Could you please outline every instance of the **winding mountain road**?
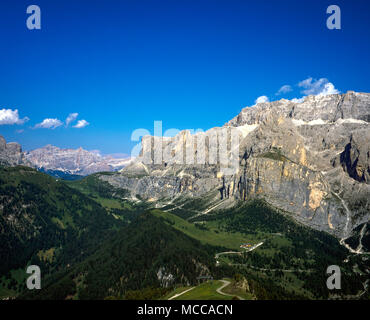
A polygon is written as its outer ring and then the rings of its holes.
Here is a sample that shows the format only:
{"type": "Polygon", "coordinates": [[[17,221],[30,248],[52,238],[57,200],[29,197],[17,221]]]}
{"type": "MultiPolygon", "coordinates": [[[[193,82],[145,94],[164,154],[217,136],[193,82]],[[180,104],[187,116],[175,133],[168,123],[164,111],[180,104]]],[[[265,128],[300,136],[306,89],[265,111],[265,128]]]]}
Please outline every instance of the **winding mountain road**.
{"type": "Polygon", "coordinates": [[[192,288],[185,290],[177,294],[176,294],[168,299],[168,300],[172,300],[190,291],[196,287],[192,287],[192,288]]]}
{"type": "Polygon", "coordinates": [[[225,296],[237,297],[240,300],[245,300],[245,299],[239,296],[235,295],[222,292],[222,288],[223,289],[229,285],[230,285],[231,282],[226,280],[218,280],[221,281],[223,283],[217,290],[216,288],[217,293],[218,293],[225,296]]]}

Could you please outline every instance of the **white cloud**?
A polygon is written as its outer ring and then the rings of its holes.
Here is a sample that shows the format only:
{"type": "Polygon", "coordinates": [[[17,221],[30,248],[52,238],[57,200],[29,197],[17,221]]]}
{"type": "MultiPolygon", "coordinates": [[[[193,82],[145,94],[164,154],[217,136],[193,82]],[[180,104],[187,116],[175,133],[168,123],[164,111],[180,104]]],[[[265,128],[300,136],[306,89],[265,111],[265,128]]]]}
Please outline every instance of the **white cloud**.
{"type": "Polygon", "coordinates": [[[269,102],[269,98],[266,96],[261,96],[259,97],[255,100],[256,105],[257,104],[260,103],[264,103],[269,102]]]}
{"type": "Polygon", "coordinates": [[[88,125],[90,124],[85,120],[78,120],[77,124],[74,126],[72,127],[75,128],[82,128],[87,126],[88,125]]]}
{"type": "Polygon", "coordinates": [[[5,125],[22,124],[29,120],[28,116],[22,119],[19,118],[18,110],[5,109],[1,109],[0,112],[0,125],[5,125]]]}
{"type": "Polygon", "coordinates": [[[58,119],[54,118],[55,119],[48,118],[46,119],[45,119],[40,123],[35,125],[35,128],[39,128],[54,129],[62,125],[64,123],[58,119]]]}
{"type": "Polygon", "coordinates": [[[322,78],[318,80],[314,79],[310,77],[298,83],[299,87],[303,88],[302,93],[306,95],[312,95],[323,96],[331,94],[336,94],[340,92],[336,89],[335,89],[334,85],[325,78],[322,78]]]}
{"type": "Polygon", "coordinates": [[[284,94],[292,91],[293,90],[291,86],[289,85],[283,85],[278,91],[276,94],[277,95],[284,94]]]}
{"type": "Polygon", "coordinates": [[[323,89],[321,93],[318,95],[323,95],[323,96],[327,95],[336,94],[340,93],[334,86],[331,82],[325,84],[323,89]]]}
{"type": "Polygon", "coordinates": [[[79,114],[77,113],[70,113],[66,119],[66,126],[68,126],[68,125],[76,120],[79,114]]]}
{"type": "Polygon", "coordinates": [[[305,97],[306,96],[299,98],[294,98],[290,101],[297,103],[302,103],[304,101],[305,97]]]}

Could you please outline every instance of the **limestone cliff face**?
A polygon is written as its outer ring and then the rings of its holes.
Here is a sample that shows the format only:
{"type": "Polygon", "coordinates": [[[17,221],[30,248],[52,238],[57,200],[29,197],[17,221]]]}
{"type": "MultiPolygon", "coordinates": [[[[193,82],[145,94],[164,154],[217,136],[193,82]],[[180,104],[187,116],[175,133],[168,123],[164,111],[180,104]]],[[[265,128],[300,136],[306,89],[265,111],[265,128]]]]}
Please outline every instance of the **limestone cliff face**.
{"type": "Polygon", "coordinates": [[[290,119],[270,114],[260,124],[258,128],[251,133],[242,141],[241,148],[244,152],[241,156],[241,166],[237,175],[223,178],[222,196],[226,198],[231,197],[238,199],[245,200],[255,197],[262,197],[275,206],[292,214],[295,219],[313,228],[330,232],[342,236],[346,232],[347,214],[342,206],[341,200],[332,192],[330,183],[316,163],[316,154],[306,146],[305,139],[290,119]]]}
{"type": "Polygon", "coordinates": [[[206,132],[192,135],[185,130],[173,138],[144,137],[142,143],[143,147],[141,155],[129,166],[125,168],[118,174],[100,177],[118,187],[123,187],[132,191],[133,196],[138,195],[159,204],[180,196],[187,197],[202,197],[217,189],[215,201],[230,205],[240,200],[244,201],[254,197],[262,197],[275,206],[285,211],[297,220],[313,228],[327,231],[339,237],[348,237],[356,226],[368,222],[370,216],[369,151],[370,131],[370,93],[349,93],[319,97],[309,96],[301,103],[284,100],[261,104],[244,108],[240,114],[220,128],[214,128],[206,132]],[[206,160],[201,162],[203,154],[206,160]],[[230,161],[225,165],[225,159],[230,161]]]}
{"type": "Polygon", "coordinates": [[[348,173],[348,175],[357,181],[366,183],[370,185],[370,142],[368,133],[366,129],[356,131],[352,134],[348,143],[345,147],[343,152],[339,156],[339,161],[344,171],[348,173]]]}
{"type": "Polygon", "coordinates": [[[253,197],[263,197],[271,204],[287,212],[289,212],[299,221],[316,229],[337,233],[337,229],[344,229],[346,222],[346,215],[342,212],[340,203],[331,194],[330,186],[321,173],[313,171],[306,167],[289,161],[281,161],[265,158],[253,157],[247,162],[246,166],[242,169],[240,174],[229,179],[225,178],[223,185],[223,197],[235,197],[236,199],[247,200],[253,197]]]}

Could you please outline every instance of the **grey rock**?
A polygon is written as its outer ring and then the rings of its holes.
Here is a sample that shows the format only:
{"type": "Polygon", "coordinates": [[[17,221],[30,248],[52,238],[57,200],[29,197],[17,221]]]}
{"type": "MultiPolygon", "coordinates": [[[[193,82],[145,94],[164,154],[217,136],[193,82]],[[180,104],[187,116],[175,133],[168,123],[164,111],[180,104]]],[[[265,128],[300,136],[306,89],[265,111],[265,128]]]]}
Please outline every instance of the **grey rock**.
{"type": "Polygon", "coordinates": [[[22,165],[29,165],[24,156],[21,146],[17,143],[12,142],[8,143],[5,142],[7,141],[3,138],[5,137],[0,136],[0,164],[3,165],[9,166],[22,165]]]}
{"type": "Polygon", "coordinates": [[[88,175],[96,172],[111,171],[116,171],[121,169],[130,162],[130,158],[121,158],[117,159],[109,156],[102,156],[98,153],[87,151],[82,148],[74,149],[62,149],[48,144],[47,146],[27,152],[25,154],[26,159],[35,167],[46,171],[53,170],[61,171],[69,174],[88,175]]]}
{"type": "Polygon", "coordinates": [[[349,143],[345,147],[343,152],[339,156],[339,161],[345,172],[347,172],[349,176],[356,180],[360,182],[364,182],[370,185],[370,132],[366,129],[361,130],[357,130],[351,135],[349,143]]]}
{"type": "Polygon", "coordinates": [[[264,198],[274,206],[282,210],[304,225],[320,230],[326,231],[341,238],[350,236],[353,229],[369,220],[370,214],[369,156],[370,126],[370,94],[366,93],[346,92],[348,93],[324,96],[307,96],[302,103],[285,100],[263,103],[242,109],[241,113],[220,128],[213,128],[204,133],[198,133],[192,136],[188,131],[183,131],[173,138],[165,138],[146,136],[142,141],[143,148],[140,155],[133,163],[114,175],[100,177],[113,185],[131,190],[133,196],[139,195],[158,204],[178,197],[201,198],[213,191],[218,191],[214,202],[224,201],[230,205],[256,197],[264,198]],[[239,144],[237,155],[238,168],[233,172],[226,172],[221,162],[221,157],[233,158],[233,139],[225,132],[234,128],[238,130],[239,144]],[[210,156],[213,147],[218,151],[216,161],[211,161],[210,156]],[[203,163],[197,163],[198,154],[205,154],[207,160],[203,163]],[[221,149],[221,141],[226,138],[228,149],[221,149]],[[194,148],[188,150],[185,145],[190,140],[194,148]],[[170,155],[158,162],[153,160],[163,158],[164,154],[170,155]],[[189,158],[193,160],[190,164],[185,160],[189,158]],[[200,142],[205,138],[205,143],[200,142]]]}

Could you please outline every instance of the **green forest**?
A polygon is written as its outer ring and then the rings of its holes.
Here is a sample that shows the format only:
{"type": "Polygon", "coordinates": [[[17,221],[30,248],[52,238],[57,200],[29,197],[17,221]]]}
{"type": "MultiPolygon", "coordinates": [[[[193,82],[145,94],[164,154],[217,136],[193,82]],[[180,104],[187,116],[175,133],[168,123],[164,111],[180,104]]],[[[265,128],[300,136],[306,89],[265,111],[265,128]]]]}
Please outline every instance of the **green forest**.
{"type": "Polygon", "coordinates": [[[242,277],[249,285],[243,288],[244,295],[258,299],[291,299],[370,298],[362,286],[366,279],[367,258],[350,255],[337,239],[327,233],[313,230],[294,222],[287,213],[275,209],[262,200],[251,200],[229,209],[215,210],[205,215],[193,215],[199,208],[206,207],[209,199],[181,199],[181,210],[170,210],[174,207],[152,208],[150,203],[130,200],[127,190],[114,188],[94,175],[68,182],[25,167],[0,167],[0,254],[2,262],[0,266],[0,297],[10,297],[20,299],[161,299],[178,288],[185,288],[199,285],[199,276],[209,276],[215,279],[242,277]],[[326,288],[326,267],[333,264],[340,266],[342,273],[342,290],[334,295],[326,288]],[[26,267],[31,264],[39,265],[42,271],[42,289],[32,291],[25,289],[26,267]],[[247,242],[251,247],[260,244],[255,250],[249,251],[239,246],[247,242]]]}

